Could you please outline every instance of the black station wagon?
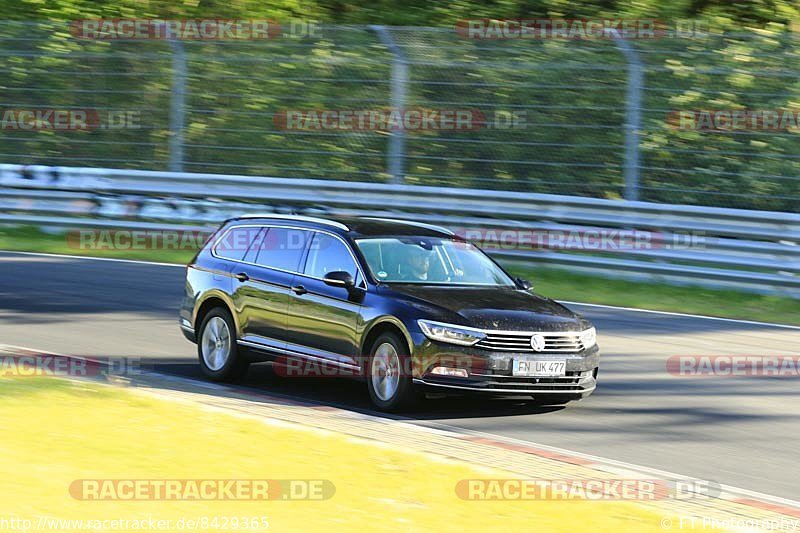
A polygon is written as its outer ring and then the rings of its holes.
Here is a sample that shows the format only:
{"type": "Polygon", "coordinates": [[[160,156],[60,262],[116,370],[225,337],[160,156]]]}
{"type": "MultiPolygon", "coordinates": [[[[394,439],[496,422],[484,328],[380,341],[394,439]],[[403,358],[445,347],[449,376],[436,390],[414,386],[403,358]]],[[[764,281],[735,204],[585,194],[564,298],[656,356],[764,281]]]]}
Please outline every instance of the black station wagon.
{"type": "Polygon", "coordinates": [[[201,371],[212,380],[232,380],[242,375],[253,361],[272,361],[275,367],[317,375],[344,375],[365,381],[371,399],[380,410],[397,410],[426,394],[437,393],[524,396],[540,404],[558,404],[589,396],[596,387],[599,359],[595,328],[586,320],[553,300],[533,294],[527,281],[513,277],[479,249],[445,228],[415,222],[373,218],[343,218],[327,219],[290,215],[251,215],[227,221],[187,267],[186,292],[179,318],[184,336],[196,343],[201,371]]]}

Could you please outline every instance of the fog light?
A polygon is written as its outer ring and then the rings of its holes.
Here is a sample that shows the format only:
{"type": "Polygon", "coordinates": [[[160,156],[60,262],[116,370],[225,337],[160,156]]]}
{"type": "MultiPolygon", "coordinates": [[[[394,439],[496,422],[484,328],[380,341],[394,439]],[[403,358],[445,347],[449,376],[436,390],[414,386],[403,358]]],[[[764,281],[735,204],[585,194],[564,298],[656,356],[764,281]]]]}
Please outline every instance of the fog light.
{"type": "Polygon", "coordinates": [[[462,377],[464,378],[468,377],[468,373],[466,369],[460,369],[444,367],[435,367],[431,372],[431,374],[438,375],[442,375],[456,377],[462,377]]]}

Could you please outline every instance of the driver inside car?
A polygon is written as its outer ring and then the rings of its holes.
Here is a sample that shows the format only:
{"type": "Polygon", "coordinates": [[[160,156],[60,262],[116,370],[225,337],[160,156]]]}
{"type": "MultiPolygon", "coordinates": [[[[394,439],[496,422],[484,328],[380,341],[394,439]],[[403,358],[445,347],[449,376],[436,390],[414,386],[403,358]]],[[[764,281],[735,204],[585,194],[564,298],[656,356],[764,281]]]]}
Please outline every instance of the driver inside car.
{"type": "Polygon", "coordinates": [[[429,281],[430,261],[432,252],[425,249],[417,245],[413,245],[408,248],[408,253],[405,257],[405,264],[401,265],[401,269],[399,273],[402,280],[411,281],[429,281]]]}

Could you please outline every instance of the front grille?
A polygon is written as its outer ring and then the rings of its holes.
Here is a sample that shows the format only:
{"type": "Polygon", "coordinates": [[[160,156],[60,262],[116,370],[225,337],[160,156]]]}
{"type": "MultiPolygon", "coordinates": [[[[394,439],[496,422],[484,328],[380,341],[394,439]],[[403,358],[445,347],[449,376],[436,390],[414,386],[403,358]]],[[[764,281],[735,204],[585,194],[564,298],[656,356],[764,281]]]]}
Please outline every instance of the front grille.
{"type": "Polygon", "coordinates": [[[531,345],[532,333],[493,333],[488,333],[485,338],[475,344],[475,347],[496,351],[505,351],[521,353],[546,353],[577,352],[584,350],[579,333],[539,333],[545,340],[544,349],[539,352],[535,351],[531,345]]]}

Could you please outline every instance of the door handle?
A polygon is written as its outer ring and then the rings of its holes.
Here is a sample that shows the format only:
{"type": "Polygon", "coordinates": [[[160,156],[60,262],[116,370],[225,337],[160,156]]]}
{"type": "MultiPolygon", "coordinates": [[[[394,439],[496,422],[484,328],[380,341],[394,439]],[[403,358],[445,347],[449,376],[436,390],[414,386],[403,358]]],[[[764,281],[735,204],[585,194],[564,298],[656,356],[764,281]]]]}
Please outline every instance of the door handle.
{"type": "Polygon", "coordinates": [[[303,285],[298,285],[291,288],[291,289],[295,294],[300,295],[304,294],[308,292],[303,285]]]}
{"type": "Polygon", "coordinates": [[[243,273],[236,273],[234,277],[241,282],[245,282],[249,280],[250,279],[248,275],[248,274],[241,272],[243,273]]]}

